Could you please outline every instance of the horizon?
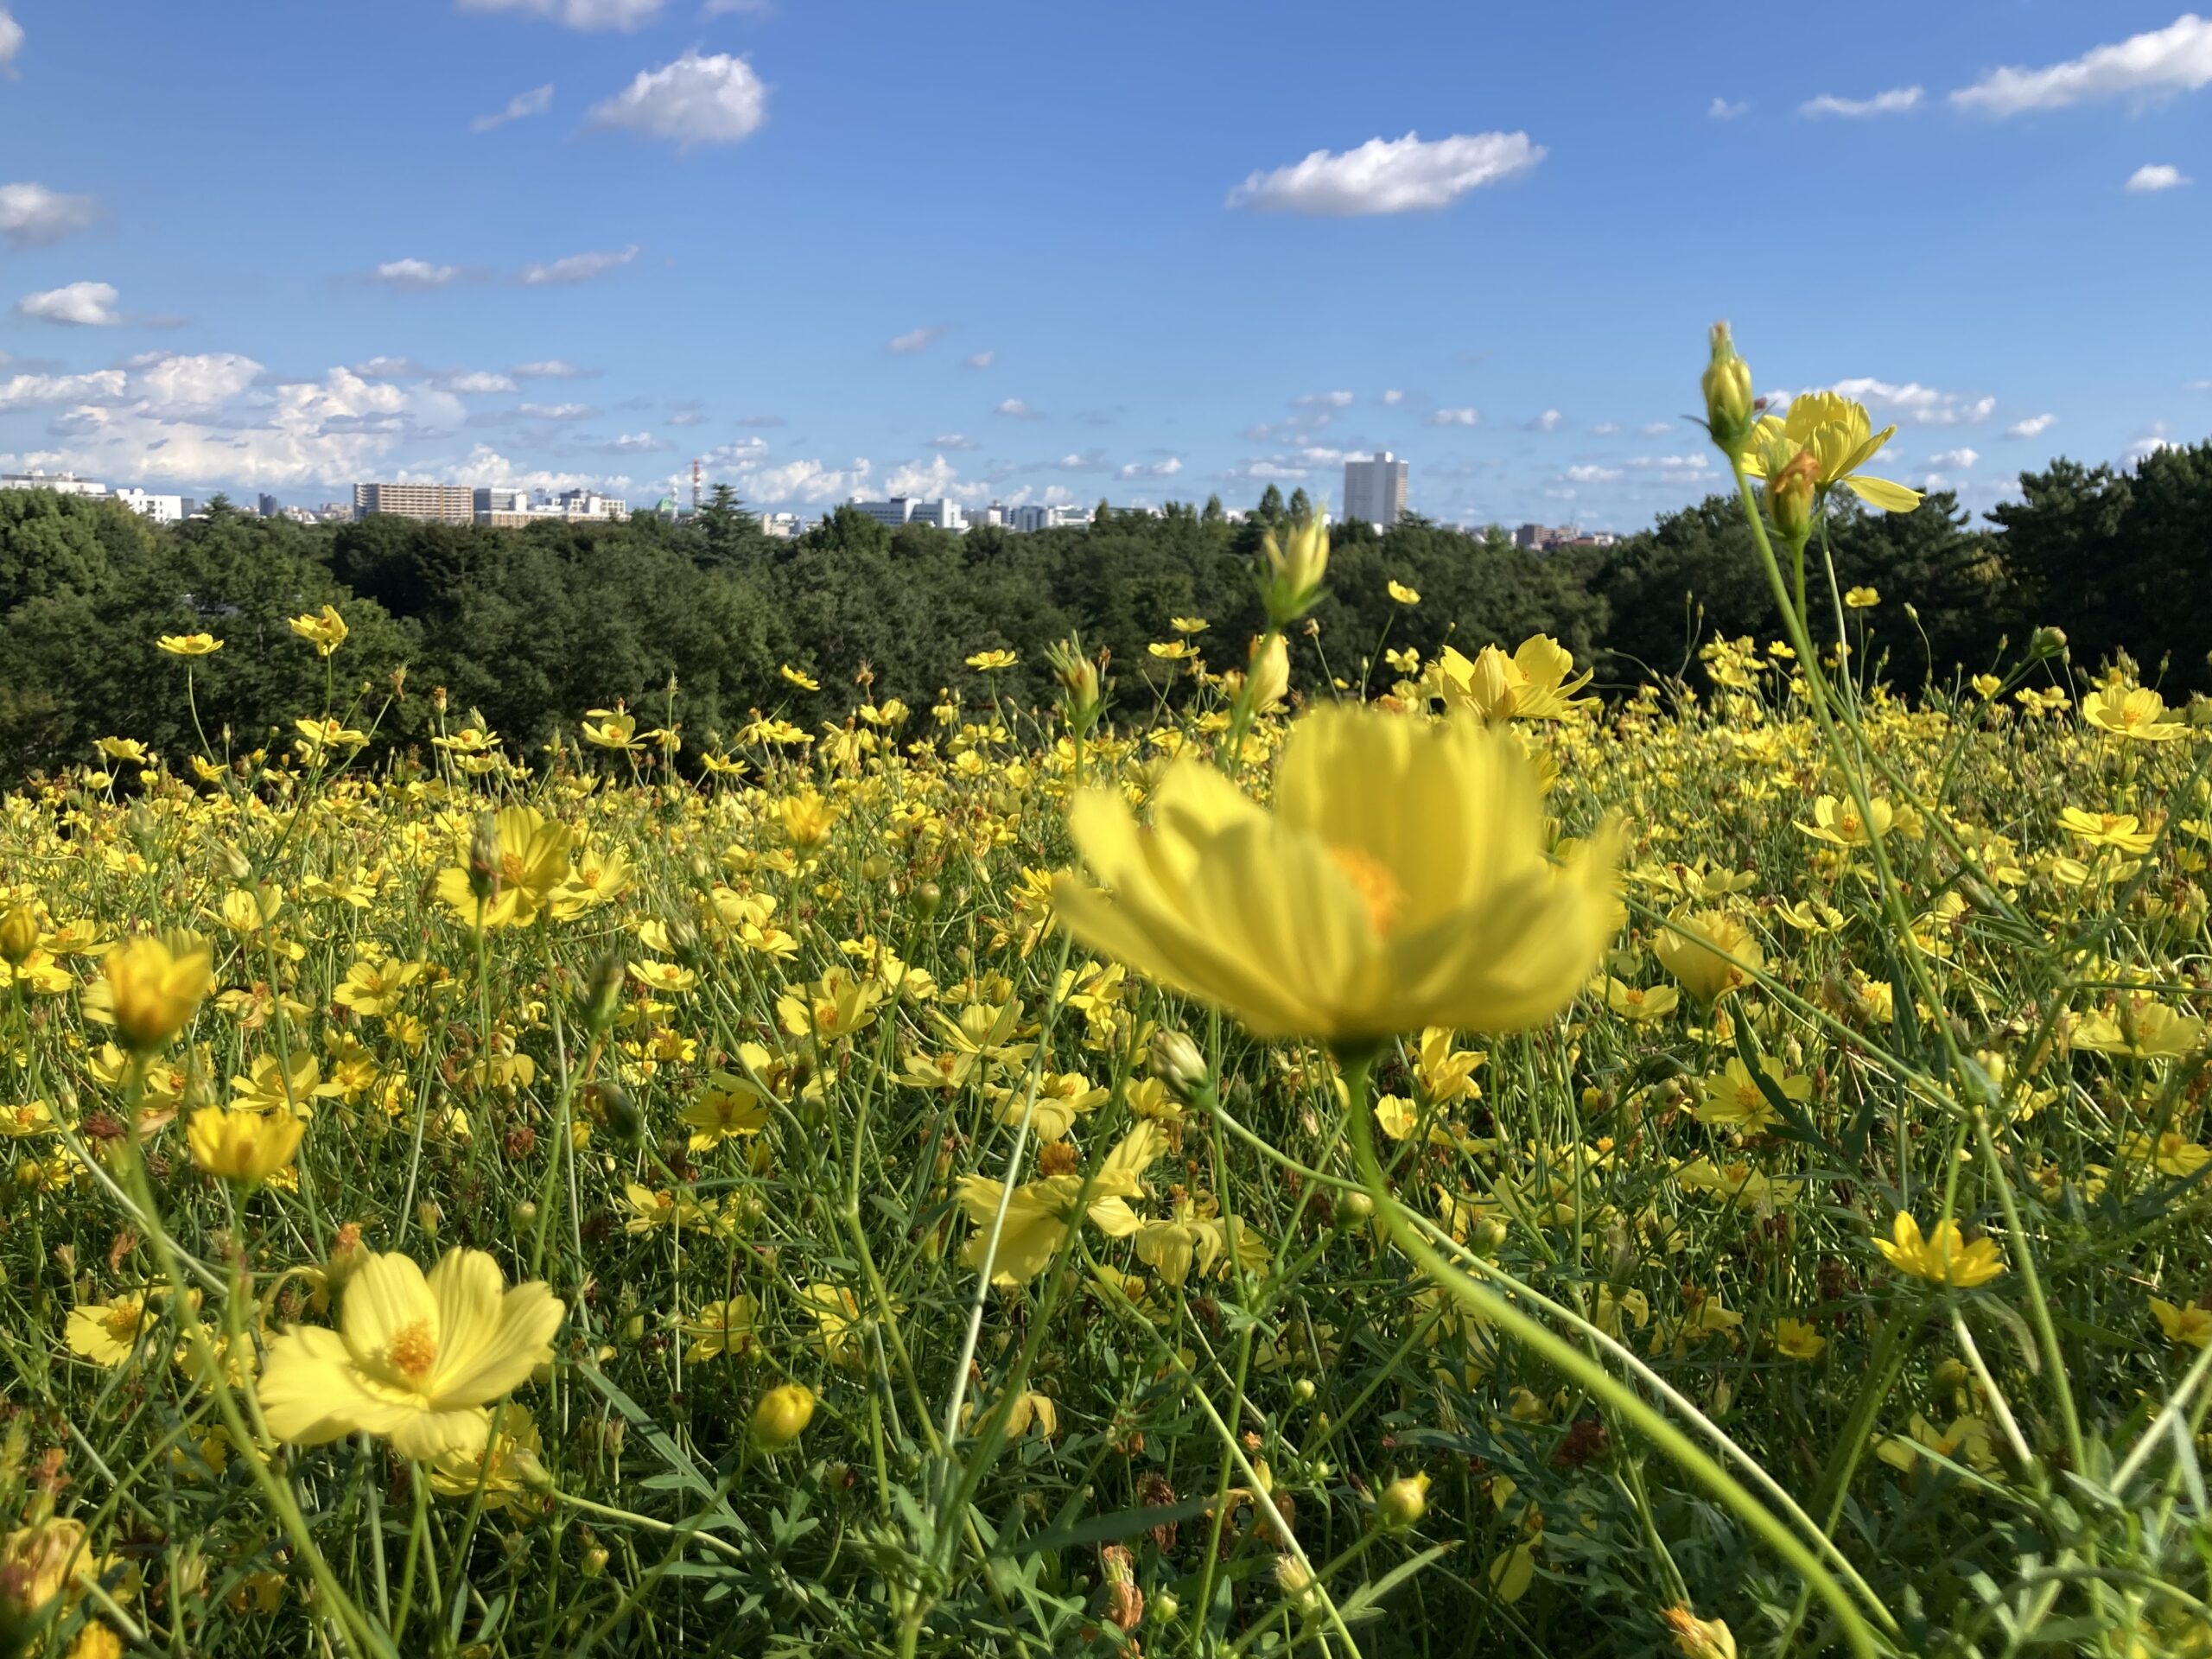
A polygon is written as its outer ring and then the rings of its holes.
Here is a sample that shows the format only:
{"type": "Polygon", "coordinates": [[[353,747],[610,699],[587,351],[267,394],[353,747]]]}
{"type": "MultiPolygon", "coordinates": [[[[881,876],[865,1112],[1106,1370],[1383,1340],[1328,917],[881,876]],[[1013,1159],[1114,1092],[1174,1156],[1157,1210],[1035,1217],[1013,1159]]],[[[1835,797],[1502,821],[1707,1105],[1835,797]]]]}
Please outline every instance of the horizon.
{"type": "Polygon", "coordinates": [[[1351,24],[1310,3],[1246,17],[1138,4],[1107,20],[992,1],[949,13],[764,0],[404,0],[362,22],[260,0],[188,14],[144,0],[101,9],[8,0],[0,16],[0,122],[14,156],[0,182],[0,472],[64,471],[160,493],[317,506],[365,480],[570,488],[688,501],[692,461],[758,511],[820,515],[852,497],[949,497],[964,506],[1256,499],[1269,482],[1339,505],[1343,461],[1388,450],[1409,462],[1408,509],[1434,521],[1631,532],[1726,482],[1688,410],[1710,321],[1730,316],[1764,393],[1836,387],[1900,429],[1874,469],[1983,513],[2054,454],[2119,465],[2212,428],[2212,344],[2186,321],[2212,235],[2196,205],[2212,22],[2160,5],[1866,7],[1847,38],[1788,16],[1757,33],[1612,3],[1573,16],[1385,4],[1351,24]]]}

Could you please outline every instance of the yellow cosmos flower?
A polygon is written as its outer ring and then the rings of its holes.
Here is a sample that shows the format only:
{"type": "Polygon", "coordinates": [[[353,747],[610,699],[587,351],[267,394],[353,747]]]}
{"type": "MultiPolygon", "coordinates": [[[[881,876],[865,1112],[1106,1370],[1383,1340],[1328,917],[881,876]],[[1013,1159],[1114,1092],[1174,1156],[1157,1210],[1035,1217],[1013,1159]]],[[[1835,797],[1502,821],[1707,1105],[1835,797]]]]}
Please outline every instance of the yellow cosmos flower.
{"type": "Polygon", "coordinates": [[[1886,480],[1860,475],[1859,470],[1896,433],[1894,423],[1874,434],[1865,406],[1830,391],[1804,393],[1791,403],[1785,416],[1766,416],[1760,420],[1744,457],[1745,471],[1760,478],[1801,450],[1812,453],[1818,466],[1817,484],[1823,496],[1840,484],[1875,507],[1894,512],[1914,511],[1922,500],[1919,493],[1886,480]]]}
{"type": "Polygon", "coordinates": [[[784,680],[802,690],[811,692],[819,691],[821,684],[814,677],[787,664],[779,665],[779,674],[784,680]]]}
{"type": "Polygon", "coordinates": [[[1605,982],[1605,1001],[1610,1012],[1636,1023],[1660,1019],[1675,1011],[1680,1001],[1679,992],[1672,986],[1645,988],[1631,987],[1609,976],[1605,982]]]}
{"type": "Polygon", "coordinates": [[[1014,667],[1018,659],[1016,652],[1007,650],[989,650],[973,654],[964,659],[967,666],[985,673],[1000,671],[1014,667]]]}
{"type": "Polygon", "coordinates": [[[496,1511],[513,1507],[529,1490],[543,1485],[548,1478],[542,1462],[543,1440],[531,1414],[523,1405],[510,1401],[498,1407],[486,1445],[480,1451],[448,1452],[429,1465],[430,1489],[442,1498],[474,1501],[480,1490],[486,1508],[496,1511]]]}
{"type": "Polygon", "coordinates": [[[2158,1298],[2151,1298],[2147,1306],[2165,1338],[2173,1344],[2202,1349],[2212,1344],[2212,1309],[2195,1305],[2179,1306],[2158,1298]]]}
{"type": "Polygon", "coordinates": [[[678,1329],[690,1342],[685,1354],[686,1363],[696,1363],[725,1355],[743,1356],[752,1345],[758,1322],[758,1306],[752,1296],[741,1294],[733,1299],[705,1305],[697,1313],[680,1321],[678,1329]]]}
{"type": "Polygon", "coordinates": [[[1443,649],[1423,688],[1428,696],[1443,702],[1450,711],[1469,713],[1489,722],[1515,719],[1567,719],[1597,707],[1599,699],[1575,696],[1593,677],[1590,670],[1573,677],[1573,657],[1555,639],[1544,634],[1525,639],[1510,657],[1497,645],[1485,645],[1471,660],[1448,645],[1443,649]]]}
{"type": "Polygon", "coordinates": [[[207,656],[221,650],[224,643],[206,632],[184,635],[162,635],[157,640],[158,648],[169,654],[189,658],[207,656]]]}
{"type": "Polygon", "coordinates": [[[1230,1011],[1260,1037],[1304,1035],[1351,1047],[1432,1026],[1497,1032],[1548,1020],[1580,989],[1615,924],[1614,850],[1610,832],[1560,866],[1548,860],[1536,773],[1511,735],[1463,721],[1439,727],[1361,707],[1328,707],[1294,728],[1278,771],[1273,813],[1255,804],[1219,773],[1191,760],[1175,761],[1159,785],[1149,829],[1139,827],[1118,792],[1088,791],[1071,808],[1069,827],[1088,867],[1111,893],[1066,874],[1055,881],[1058,922],[1087,946],[1126,963],[1160,983],[1230,1011]]]}
{"type": "Polygon", "coordinates": [[[65,1333],[71,1351],[99,1365],[111,1368],[123,1364],[135,1351],[142,1335],[155,1318],[143,1293],[126,1291],[103,1303],[83,1304],[71,1310],[65,1333]]]}
{"type": "MultiPolygon", "coordinates": [[[[1703,1078],[1699,1084],[1702,1102],[1693,1111],[1698,1121],[1707,1125],[1758,1133],[1779,1120],[1779,1116],[1752,1072],[1741,1058],[1729,1058],[1720,1076],[1703,1078]]],[[[1809,1077],[1788,1075],[1780,1058],[1765,1055],[1759,1063],[1767,1080],[1784,1098],[1796,1103],[1810,1100],[1813,1084],[1809,1077]]]]}
{"type": "Polygon", "coordinates": [[[1410,607],[1416,606],[1421,602],[1421,595],[1418,590],[1392,579],[1387,584],[1387,591],[1392,601],[1400,605],[1410,607]]]}
{"type": "Polygon", "coordinates": [[[1880,839],[1887,834],[1894,819],[1894,810],[1885,799],[1870,798],[1867,815],[1863,817],[1854,802],[1821,794],[1814,803],[1814,823],[1796,823],[1801,832],[1815,839],[1841,847],[1859,847],[1880,839]]]}
{"type": "Polygon", "coordinates": [[[1784,1317],[1776,1320],[1770,1333],[1776,1351],[1788,1357],[1808,1362],[1817,1359],[1827,1345],[1827,1339],[1808,1322],[1793,1318],[1784,1317]]]}
{"type": "Polygon", "coordinates": [[[2089,693],[2082,704],[2082,717],[2091,727],[2119,740],[2151,742],[2169,741],[2184,735],[2188,728],[2184,723],[2166,719],[2167,710],[2161,695],[2152,689],[2105,686],[2089,693]]]}
{"type": "Polygon", "coordinates": [[[327,658],[332,654],[349,634],[349,629],[337,611],[330,604],[324,604],[318,613],[311,613],[290,619],[289,626],[294,633],[315,645],[319,655],[327,658]]]}
{"type": "Polygon", "coordinates": [[[270,1115],[210,1106],[194,1111],[187,1127],[187,1137],[193,1160],[203,1171],[249,1186],[264,1183],[290,1163],[304,1132],[304,1122],[289,1113],[270,1115]]]}
{"type": "Polygon", "coordinates": [[[1969,1289],[1986,1283],[2007,1270],[1996,1244],[1986,1237],[1967,1243],[1955,1220],[1939,1222],[1932,1236],[1924,1236],[1916,1219],[1901,1211],[1894,1218],[1891,1240],[1876,1239],[1876,1246],[1891,1265],[1901,1272],[1936,1283],[1969,1289]]]}
{"type": "MultiPolygon", "coordinates": [[[[1019,1286],[1048,1268],[1069,1233],[1085,1218],[1110,1237],[1128,1237],[1143,1224],[1125,1200],[1142,1194],[1141,1175],[1164,1148],[1166,1138],[1156,1122],[1141,1121],[1106,1158],[1098,1172],[1088,1179],[1075,1172],[1046,1176],[1017,1187],[1006,1201],[1006,1213],[992,1264],[992,1282],[1001,1287],[1019,1286]]],[[[961,1258],[969,1267],[980,1268],[990,1228],[1006,1192],[1003,1182],[970,1174],[960,1181],[957,1198],[976,1229],[961,1258]]]]}
{"type": "Polygon", "coordinates": [[[541,1281],[507,1288],[496,1260],[481,1251],[454,1249],[426,1276],[413,1260],[398,1253],[367,1252],[346,1283],[340,1328],[298,1327],[271,1342],[258,1392],[270,1430],[279,1440],[302,1445],[324,1444],[359,1431],[388,1439],[403,1455],[427,1461],[448,1453],[480,1454],[490,1439],[487,1405],[522,1384],[550,1355],[550,1342],[563,1315],[563,1306],[541,1281]]]}
{"type": "Polygon", "coordinates": [[[488,857],[489,868],[482,872],[458,866],[441,869],[436,880],[437,895],[464,923],[486,928],[528,925],[549,905],[556,889],[569,877],[572,834],[563,824],[547,819],[534,808],[517,804],[502,809],[490,819],[491,836],[487,840],[480,830],[469,855],[488,857]],[[480,899],[471,875],[489,879],[489,893],[480,899]]]}
{"type": "Polygon", "coordinates": [[[1674,1605],[1664,1610],[1663,1617],[1674,1638],[1675,1651],[1688,1659],[1737,1659],[1738,1649],[1733,1636],[1724,1619],[1699,1619],[1687,1605],[1674,1605]]]}
{"type": "Polygon", "coordinates": [[[208,946],[190,934],[177,934],[167,939],[145,937],[133,939],[111,950],[104,962],[102,980],[87,990],[82,1002],[86,1017],[115,1026],[124,1046],[142,1055],[163,1048],[191,1019],[213,983],[212,957],[208,946]]]}
{"type": "Polygon", "coordinates": [[[1874,608],[1881,603],[1881,598],[1878,589],[1871,586],[1855,586],[1847,589],[1842,601],[1847,608],[1856,610],[1874,608]]]}
{"type": "Polygon", "coordinates": [[[613,710],[590,709],[580,729],[585,741],[595,746],[621,751],[632,751],[641,747],[636,738],[636,717],[620,708],[613,710]]]}

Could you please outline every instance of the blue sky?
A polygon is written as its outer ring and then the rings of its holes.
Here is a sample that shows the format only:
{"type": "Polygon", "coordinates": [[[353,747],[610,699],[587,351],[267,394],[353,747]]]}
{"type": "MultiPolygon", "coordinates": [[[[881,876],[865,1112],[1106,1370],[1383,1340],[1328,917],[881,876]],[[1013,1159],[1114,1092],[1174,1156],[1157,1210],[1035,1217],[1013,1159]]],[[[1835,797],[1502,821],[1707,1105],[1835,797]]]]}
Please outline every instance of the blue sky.
{"type": "Polygon", "coordinates": [[[649,502],[699,458],[759,505],[814,512],[858,491],[1020,500],[1255,499],[1268,478],[1338,497],[1343,457],[1387,447],[1410,461],[1412,505],[1440,518],[1634,528],[1714,483],[1692,409],[1707,323],[1728,316],[1764,391],[1844,384],[1899,429],[1888,470],[1915,483],[1934,474],[1980,508],[2055,453],[2107,461],[2211,431],[2212,22],[2133,0],[1962,0],[1758,10],[1642,3],[1071,3],[1058,0],[3,0],[0,60],[0,469],[73,467],[119,483],[334,500],[357,478],[600,485],[649,502]]]}

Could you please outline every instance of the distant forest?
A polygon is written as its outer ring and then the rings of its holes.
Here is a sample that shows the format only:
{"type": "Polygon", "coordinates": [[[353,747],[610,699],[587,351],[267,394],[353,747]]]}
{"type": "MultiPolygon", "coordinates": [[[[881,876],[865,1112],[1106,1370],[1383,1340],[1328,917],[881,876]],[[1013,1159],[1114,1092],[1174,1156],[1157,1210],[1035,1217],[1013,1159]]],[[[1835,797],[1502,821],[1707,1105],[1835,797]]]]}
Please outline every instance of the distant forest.
{"type": "MultiPolygon", "coordinates": [[[[963,658],[990,648],[1020,653],[996,692],[1020,708],[1050,700],[1044,647],[1069,635],[1109,654],[1116,713],[1138,714],[1179,689],[1177,666],[1147,653],[1178,616],[1211,623],[1192,642],[1211,669],[1236,667],[1260,622],[1250,572],[1265,531],[1307,510],[1274,489],[1235,522],[1214,501],[1152,513],[1102,508],[1090,526],[1025,534],[888,528],[844,507],[797,540],[772,539],[727,491],[692,517],[490,529],[378,518],[330,527],[259,518],[216,503],[207,517],[157,528],[115,503],[36,491],[0,492],[0,766],[11,778],[89,760],[100,736],[132,736],[179,761],[200,749],[181,661],[156,650],[158,635],[207,632],[226,648],[192,664],[197,720],[211,747],[249,750],[326,702],[326,664],[288,628],[291,615],[335,604],[352,632],[335,658],[337,712],[380,718],[378,743],[405,746],[427,730],[434,687],[524,748],[619,700],[659,724],[673,679],[688,756],[766,709],[807,725],[846,716],[856,675],[872,673],[874,696],[926,704],[948,687],[972,702],[989,693],[963,658]],[[812,692],[779,672],[786,664],[820,683],[812,692]],[[403,665],[404,695],[385,706],[403,665]]],[[[2126,472],[2062,460],[2020,478],[2018,495],[1976,526],[1946,492],[1898,516],[1839,505],[1829,528],[1835,584],[1878,589],[1867,659],[1904,692],[1977,671],[2038,624],[2063,627],[2081,664],[2126,649],[2170,696],[2212,688],[2212,442],[2158,451],[2126,472]]],[[[1314,635],[1294,641],[1294,684],[1310,693],[1331,677],[1358,684],[1379,649],[1433,651],[1554,634],[1617,692],[1650,680],[1699,680],[1697,647],[1714,637],[1778,637],[1778,620],[1734,502],[1715,496],[1606,548],[1535,553],[1413,518],[1382,534],[1359,522],[1338,527],[1314,635]],[[1389,596],[1393,580],[1421,594],[1411,607],[1389,596]]]]}

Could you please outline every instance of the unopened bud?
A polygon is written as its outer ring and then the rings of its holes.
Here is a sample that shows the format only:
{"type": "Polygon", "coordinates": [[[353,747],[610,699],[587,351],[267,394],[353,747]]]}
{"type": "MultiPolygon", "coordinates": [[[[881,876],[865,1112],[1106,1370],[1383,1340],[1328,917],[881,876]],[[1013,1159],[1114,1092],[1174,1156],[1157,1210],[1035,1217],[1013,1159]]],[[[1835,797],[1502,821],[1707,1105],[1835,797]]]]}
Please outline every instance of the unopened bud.
{"type": "Polygon", "coordinates": [[[612,1025],[617,1013],[626,969],[622,953],[613,950],[599,958],[584,988],[581,1001],[581,1009],[587,1027],[594,1033],[603,1033],[612,1025]]]}
{"type": "Polygon", "coordinates": [[[772,1452],[791,1444],[807,1428],[814,1413],[817,1397],[804,1384],[787,1383],[767,1391],[756,1404],[749,1420],[748,1433],[755,1447],[772,1452]]]}
{"type": "Polygon", "coordinates": [[[1205,1088],[1211,1076],[1204,1055],[1188,1034],[1162,1027],[1154,1032],[1150,1046],[1150,1064],[1153,1074],[1185,1100],[1205,1088]]]}
{"type": "Polygon", "coordinates": [[[496,821],[488,812],[480,817],[471,835],[468,853],[467,870],[470,889],[480,903],[487,902],[498,895],[501,864],[501,855],[496,821]]]}
{"type": "Polygon", "coordinates": [[[1262,547],[1266,567],[1262,581],[1262,596],[1270,623],[1280,629],[1298,620],[1316,602],[1325,574],[1330,551],[1329,531],[1325,521],[1314,518],[1291,526],[1283,542],[1271,527],[1266,533],[1262,547]]]}
{"type": "Polygon", "coordinates": [[[1287,639],[1278,632],[1254,642],[1249,658],[1251,708],[1254,713],[1266,713],[1278,707],[1288,692],[1289,664],[1287,639]]]}
{"type": "Polygon", "coordinates": [[[2028,646],[2030,659],[2037,659],[2060,655],[2067,650],[2069,642],[2064,630],[2056,626],[2039,626],[2032,632],[2028,646]]]}
{"type": "Polygon", "coordinates": [[[3,959],[12,967],[20,967],[37,948],[40,932],[35,915],[28,905],[16,905],[0,918],[0,959],[3,959]]]}
{"type": "Polygon", "coordinates": [[[1799,450],[1776,473],[1770,475],[1766,487],[1767,503],[1777,532],[1794,549],[1802,549],[1812,533],[1819,470],[1816,457],[1809,451],[1799,450]]]}
{"type": "Polygon", "coordinates": [[[1424,1471],[1394,1480],[1384,1488],[1378,1501],[1378,1510],[1382,1525],[1390,1530],[1403,1530],[1416,1525],[1426,1514],[1431,1478],[1424,1471]]]}
{"type": "Polygon", "coordinates": [[[1751,370],[1736,351],[1726,322],[1714,323],[1710,334],[1711,359],[1701,378],[1712,442],[1732,460],[1739,455],[1754,424],[1754,400],[1751,370]]]}

